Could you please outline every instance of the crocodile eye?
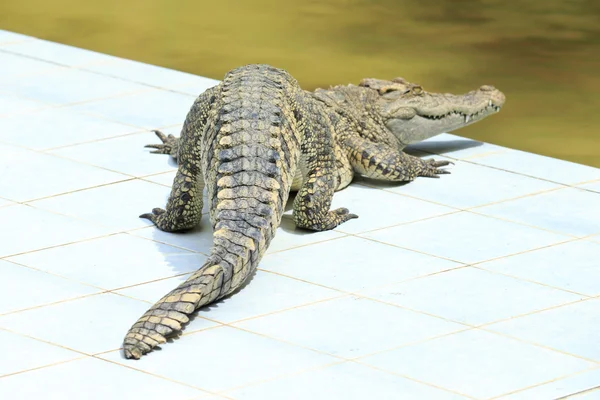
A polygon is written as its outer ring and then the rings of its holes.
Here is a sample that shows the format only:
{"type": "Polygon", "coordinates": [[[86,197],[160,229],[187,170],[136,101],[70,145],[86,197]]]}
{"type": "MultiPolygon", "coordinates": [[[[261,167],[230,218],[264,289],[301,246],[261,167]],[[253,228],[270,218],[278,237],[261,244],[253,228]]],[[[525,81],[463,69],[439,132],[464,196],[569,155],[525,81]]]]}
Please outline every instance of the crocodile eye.
{"type": "Polygon", "coordinates": [[[423,90],[421,86],[417,85],[410,87],[410,92],[415,95],[419,95],[423,93],[423,90]]]}

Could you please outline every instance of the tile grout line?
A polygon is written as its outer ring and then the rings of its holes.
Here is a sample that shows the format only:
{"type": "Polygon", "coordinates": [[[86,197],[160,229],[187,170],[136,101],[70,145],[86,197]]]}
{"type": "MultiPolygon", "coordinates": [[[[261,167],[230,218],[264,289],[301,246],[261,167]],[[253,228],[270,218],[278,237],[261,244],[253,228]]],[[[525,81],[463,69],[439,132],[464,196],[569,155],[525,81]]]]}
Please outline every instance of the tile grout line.
{"type": "Polygon", "coordinates": [[[100,361],[105,362],[121,367],[126,368],[143,373],[147,375],[174,383],[178,384],[213,395],[217,394],[217,393],[209,391],[205,389],[180,381],[175,380],[161,375],[155,374],[151,372],[131,366],[102,358],[94,355],[89,356],[100,361]]]}
{"type": "Polygon", "coordinates": [[[405,222],[390,226],[364,231],[357,234],[361,235],[376,232],[387,229],[391,229],[399,226],[413,224],[428,220],[439,218],[448,217],[446,216],[462,213],[466,213],[480,216],[492,219],[522,226],[562,236],[576,238],[580,238],[583,236],[578,236],[562,232],[550,230],[546,228],[531,225],[518,221],[508,219],[471,210],[472,209],[455,209],[456,211],[445,214],[432,216],[417,220],[405,222]]]}
{"type": "MultiPolygon", "coordinates": [[[[192,334],[199,333],[219,328],[225,326],[224,324],[220,323],[216,323],[216,325],[208,326],[201,328],[189,333],[185,334],[180,334],[173,336],[168,336],[166,345],[167,344],[175,343],[184,337],[192,334]]],[[[98,352],[91,353],[90,356],[101,358],[106,355],[111,353],[118,352],[121,356],[122,354],[123,347],[116,347],[109,350],[105,350],[98,352]]],[[[207,319],[199,316],[195,316],[189,321],[191,321],[197,318],[202,319],[207,319]]],[[[134,362],[136,361],[128,361],[125,358],[125,362],[134,362]]],[[[110,361],[112,362],[120,364],[119,362],[115,361],[110,361]]],[[[211,322],[216,322],[211,320],[207,320],[211,322]]],[[[125,295],[121,297],[126,297],[125,295]]],[[[161,344],[164,346],[166,344],[161,344]]]]}
{"type": "MultiPolygon", "coordinates": [[[[483,264],[499,260],[504,258],[508,258],[515,257],[519,255],[525,254],[553,247],[556,247],[561,245],[585,240],[585,238],[572,237],[563,241],[541,246],[528,249],[514,253],[509,254],[471,263],[468,265],[474,266],[478,266],[479,264],[483,264]]],[[[485,267],[478,267],[482,269],[485,269],[485,267]]],[[[524,279],[518,278],[516,278],[522,280],[524,279]]]]}
{"type": "MultiPolygon", "coordinates": [[[[494,400],[501,399],[504,397],[519,393],[525,392],[525,391],[546,385],[554,382],[558,382],[562,380],[596,370],[600,367],[594,365],[593,367],[565,375],[546,381],[522,388],[493,397],[488,400],[494,400]]],[[[568,397],[578,393],[573,393],[566,396],[568,397]]],[[[565,398],[565,397],[553,399],[558,400],[565,398]]]]}
{"type": "MultiPolygon", "coordinates": [[[[105,289],[109,292],[115,292],[129,289],[134,288],[145,285],[164,281],[179,277],[184,277],[184,276],[193,274],[193,272],[186,272],[182,273],[178,273],[175,275],[160,278],[152,279],[152,280],[119,287],[112,289],[105,289]]],[[[123,296],[145,302],[146,303],[150,303],[148,301],[128,295],[118,294],[123,296]]],[[[194,255],[193,253],[188,255],[194,255]]],[[[181,253],[187,255],[189,254],[181,253]]]]}
{"type": "MultiPolygon", "coordinates": [[[[78,64],[66,64],[55,61],[37,57],[27,54],[22,53],[5,48],[0,47],[0,52],[16,56],[51,64],[55,67],[58,67],[70,70],[82,71],[96,75],[115,79],[123,82],[134,83],[138,85],[145,86],[149,89],[159,89],[189,95],[188,93],[182,93],[175,90],[160,86],[154,85],[120,76],[108,74],[90,69],[85,67],[107,64],[116,61],[136,61],[120,57],[98,52],[92,50],[82,49],[104,56],[114,57],[114,60],[107,60],[87,62],[78,64]]],[[[195,78],[212,79],[206,77],[155,65],[137,61],[142,64],[165,69],[171,72],[176,72],[190,75],[195,78]]],[[[41,73],[36,73],[18,76],[20,77],[27,76],[44,76],[48,74],[43,69],[41,73]]],[[[78,50],[82,50],[74,46],[64,45],[78,50]]],[[[44,39],[33,38],[39,40],[44,41],[44,39]]],[[[185,87],[188,85],[182,85],[181,88],[185,87]]],[[[45,41],[52,43],[57,42],[45,41]]],[[[194,84],[190,84],[192,87],[194,84]]]]}
{"type": "MultiPolygon", "coordinates": [[[[19,202],[20,204],[29,205],[33,207],[43,209],[32,204],[28,204],[35,202],[48,199],[85,191],[123,183],[137,180],[142,181],[163,187],[164,185],[138,177],[125,175],[124,173],[119,173],[124,175],[124,179],[117,181],[107,183],[99,184],[95,186],[84,188],[77,189],[67,192],[55,194],[43,197],[35,198],[19,202]]],[[[79,218],[65,214],[61,214],[57,212],[53,212],[60,215],[69,216],[72,218],[79,218]]],[[[173,171],[167,171],[165,172],[160,172],[157,174],[167,173],[173,171]]],[[[100,225],[106,227],[111,228],[110,226],[100,225]]],[[[149,227],[154,226],[152,225],[148,225],[149,227]]],[[[94,222],[87,220],[85,221],[94,222]]],[[[107,170],[113,172],[115,171],[107,170]]]]}
{"type": "MultiPolygon", "coordinates": [[[[539,343],[521,338],[517,336],[513,336],[489,329],[484,326],[482,327],[476,327],[475,329],[503,337],[518,341],[519,342],[530,345],[557,353],[593,363],[596,367],[600,366],[600,361],[589,358],[571,353],[552,347],[539,343]]],[[[566,306],[571,305],[578,302],[576,302],[563,305],[561,306],[566,306]]],[[[541,310],[540,312],[546,310],[541,310]]]]}
{"type": "Polygon", "coordinates": [[[12,33],[16,33],[15,34],[24,36],[24,38],[19,38],[14,41],[0,42],[0,46],[7,46],[5,45],[11,46],[15,44],[21,44],[33,41],[38,38],[31,36],[27,35],[16,32],[5,30],[0,30],[1,31],[12,33]]]}
{"type": "Polygon", "coordinates": [[[565,400],[570,399],[575,397],[573,396],[579,396],[577,395],[584,394],[594,392],[599,390],[600,389],[600,385],[594,387],[570,394],[556,399],[557,400],[565,400]]]}
{"type": "MultiPolygon", "coordinates": [[[[329,239],[324,239],[322,240],[295,246],[279,250],[268,252],[264,255],[274,254],[277,254],[285,251],[298,249],[310,246],[316,244],[325,243],[345,238],[352,235],[339,232],[336,232],[341,234],[341,236],[328,238],[329,239]]],[[[321,233],[319,232],[315,232],[316,234],[321,233]]]]}
{"type": "Polygon", "coordinates": [[[410,381],[416,382],[425,386],[430,387],[447,392],[464,396],[469,399],[476,399],[472,397],[428,382],[418,380],[414,378],[396,373],[367,364],[361,363],[353,359],[348,359],[346,360],[338,361],[327,364],[314,367],[299,371],[265,379],[218,392],[221,395],[230,393],[245,388],[258,386],[267,383],[316,371],[318,371],[338,365],[347,364],[357,364],[372,369],[376,370],[385,374],[398,376],[410,381]]]}
{"type": "MultiPolygon", "coordinates": [[[[84,356],[80,358],[90,357],[92,354],[78,350],[56,343],[52,342],[16,331],[14,331],[9,328],[4,327],[0,327],[0,330],[7,332],[30,339],[40,342],[67,350],[78,354],[84,356]]],[[[47,365],[51,366],[52,364],[47,365]]]]}
{"type": "Polygon", "coordinates": [[[414,346],[426,343],[435,340],[461,333],[475,331],[478,329],[475,327],[470,326],[466,326],[462,329],[456,330],[449,332],[408,342],[391,348],[376,351],[352,358],[351,360],[365,365],[371,365],[361,360],[370,357],[380,354],[386,353],[398,350],[407,347],[414,346]]]}
{"type": "MultiPolygon", "coordinates": [[[[67,103],[45,103],[35,99],[18,95],[11,92],[8,93],[9,96],[21,98],[28,101],[40,103],[41,107],[37,108],[0,116],[0,120],[5,118],[22,117],[35,114],[46,110],[65,110],[76,115],[91,117],[101,121],[114,123],[135,129],[134,132],[102,138],[60,146],[54,148],[34,149],[14,143],[6,143],[14,146],[18,146],[32,151],[44,153],[52,150],[112,139],[124,136],[146,132],[155,129],[169,129],[181,125],[181,123],[172,124],[151,128],[133,124],[108,117],[100,113],[83,110],[78,110],[71,108],[81,105],[133,96],[150,92],[156,91],[156,89],[141,89],[108,96],[67,103]]],[[[170,91],[165,89],[164,91],[170,91]]]]}
{"type": "MultiPolygon", "coordinates": [[[[30,253],[46,250],[59,247],[65,247],[74,244],[93,240],[110,236],[118,234],[124,232],[115,232],[113,233],[105,234],[77,240],[50,246],[35,249],[26,251],[19,253],[14,253],[2,256],[0,256],[0,260],[4,260],[13,257],[24,255],[30,253]]],[[[64,216],[60,214],[56,214],[56,215],[64,216]]],[[[27,206],[29,205],[24,205],[27,206]]],[[[42,210],[45,211],[47,210],[42,210]]],[[[89,221],[84,221],[87,222],[89,221]]]]}
{"type": "MultiPolygon", "coordinates": [[[[575,295],[582,296],[588,298],[593,298],[593,295],[589,295],[564,288],[559,287],[548,284],[530,279],[493,270],[490,270],[475,264],[470,267],[480,270],[494,274],[503,276],[518,280],[527,282],[549,288],[555,290],[559,290],[570,293],[575,295]]],[[[540,250],[539,248],[535,250],[540,250]]]]}
{"type": "MultiPolygon", "coordinates": [[[[105,137],[101,137],[96,139],[87,140],[82,142],[78,142],[61,145],[57,146],[38,149],[26,148],[29,150],[39,152],[43,154],[56,155],[55,151],[71,148],[69,147],[74,147],[93,144],[117,139],[122,138],[126,138],[132,136],[139,135],[143,133],[147,133],[148,131],[144,129],[140,129],[128,133],[105,137]]],[[[78,162],[80,162],[72,158],[71,160],[78,162]]],[[[63,156],[65,158],[69,158],[67,157],[63,156]]]]}
{"type": "Polygon", "coordinates": [[[380,371],[385,372],[389,374],[401,377],[405,379],[438,389],[465,397],[468,399],[478,400],[474,397],[442,386],[439,386],[431,382],[426,381],[415,378],[408,375],[402,374],[392,371],[381,368],[362,362],[358,360],[352,360],[352,362],[380,371]]]}
{"type": "MultiPolygon", "coordinates": [[[[17,264],[17,262],[10,260],[10,258],[43,251],[61,247],[64,247],[75,244],[82,243],[116,235],[127,233],[124,231],[118,232],[109,233],[99,236],[95,236],[87,238],[51,246],[44,247],[37,249],[29,250],[24,252],[12,254],[4,256],[0,256],[0,260],[10,261],[11,262],[17,264]]],[[[22,205],[34,208],[51,213],[53,212],[34,207],[26,204],[20,204],[22,205]]],[[[52,213],[54,214],[71,218],[76,219],[72,217],[56,213],[52,213]]],[[[83,220],[78,220],[80,221],[89,223],[89,221],[83,220]]],[[[26,267],[33,268],[28,266],[26,267]]]]}
{"type": "Polygon", "coordinates": [[[279,380],[296,376],[308,373],[315,371],[323,370],[330,367],[344,364],[350,362],[347,360],[336,360],[336,361],[321,365],[311,367],[299,370],[300,371],[290,372],[280,375],[258,380],[251,383],[241,385],[217,392],[220,395],[226,395],[231,392],[234,392],[241,389],[245,388],[258,386],[262,384],[279,380]]]}
{"type": "MultiPolygon", "coordinates": [[[[363,289],[356,291],[350,291],[329,286],[319,283],[310,281],[280,272],[262,268],[258,268],[257,270],[288,278],[305,283],[331,290],[333,290],[358,297],[363,297],[357,293],[363,290],[363,289]]],[[[436,275],[443,273],[465,268],[469,267],[471,265],[461,264],[450,268],[425,274],[407,278],[391,283],[370,286],[368,290],[378,289],[423,278],[436,275]]]]}
{"type": "MultiPolygon", "coordinates": [[[[374,189],[382,190],[388,193],[426,202],[437,205],[451,208],[462,211],[468,211],[474,209],[511,201],[534,196],[548,192],[564,189],[567,187],[557,187],[545,189],[516,196],[481,204],[475,206],[463,207],[456,206],[420,197],[409,192],[399,192],[395,190],[404,186],[403,185],[379,187],[374,184],[371,185],[361,182],[356,184],[374,189]]],[[[387,182],[385,181],[374,181],[377,182],[387,182]]]]}
{"type": "Polygon", "coordinates": [[[519,196],[517,196],[501,200],[495,201],[466,208],[465,210],[471,211],[477,209],[499,204],[506,203],[526,198],[533,197],[544,194],[564,190],[569,188],[567,187],[553,187],[555,188],[550,188],[543,190],[538,191],[529,193],[519,196]]]}
{"type": "MultiPolygon", "coordinates": [[[[15,76],[19,78],[24,77],[42,77],[53,73],[49,71],[64,70],[70,70],[81,71],[96,75],[146,87],[145,89],[139,89],[140,91],[145,90],[160,90],[188,96],[194,96],[193,94],[180,90],[188,87],[192,88],[197,83],[191,83],[169,87],[159,86],[126,77],[121,76],[94,70],[88,67],[109,64],[118,61],[125,61],[136,62],[140,64],[164,69],[169,72],[179,73],[188,75],[192,78],[197,79],[197,78],[215,81],[219,83],[222,81],[198,75],[165,67],[124,58],[117,56],[107,55],[115,60],[101,60],[72,65],[68,64],[64,64],[56,61],[40,58],[26,54],[8,50],[0,46],[0,52],[16,56],[52,64],[54,68],[48,67],[48,72],[44,69],[38,72],[15,76]]],[[[108,54],[87,50],[105,56],[108,54]]]]}
{"type": "Polygon", "coordinates": [[[75,189],[68,192],[58,193],[46,196],[40,197],[19,201],[19,204],[27,205],[32,207],[41,209],[52,212],[56,214],[65,216],[69,216],[68,214],[64,214],[47,210],[30,203],[68,195],[81,192],[118,184],[132,181],[138,179],[135,177],[124,175],[122,180],[99,184],[94,186],[83,188],[75,189]]]}
{"type": "MultiPolygon", "coordinates": [[[[179,249],[194,253],[203,255],[207,257],[210,255],[204,252],[185,247],[179,244],[173,244],[162,241],[156,239],[138,235],[131,232],[135,232],[143,230],[151,230],[158,229],[151,225],[147,225],[149,226],[139,228],[134,230],[130,230],[122,232],[123,234],[127,234],[134,237],[142,239],[159,244],[170,246],[179,249]]],[[[211,249],[206,249],[209,250],[211,249]]]]}
{"type": "MultiPolygon", "coordinates": [[[[113,119],[104,115],[83,110],[74,110],[71,108],[77,106],[95,102],[116,99],[133,95],[142,94],[149,90],[145,89],[139,91],[127,92],[120,94],[66,103],[46,103],[34,98],[28,97],[16,92],[5,92],[6,96],[14,97],[26,101],[38,103],[39,107],[32,109],[27,109],[5,114],[0,114],[0,120],[4,119],[28,117],[43,111],[50,111],[54,110],[65,111],[81,116],[92,117],[103,122],[109,122],[118,124],[141,131],[145,129],[144,127],[137,125],[113,119]]],[[[41,151],[38,149],[33,149],[27,148],[33,151],[41,151]]],[[[12,144],[16,146],[18,144],[12,144]]]]}
{"type": "Polygon", "coordinates": [[[53,363],[32,368],[8,373],[0,376],[0,383],[2,382],[1,379],[10,377],[12,376],[30,372],[43,369],[48,369],[55,366],[64,364],[89,358],[93,356],[87,355],[82,355],[82,356],[71,359],[61,361],[53,363]]]}
{"type": "MultiPolygon", "coordinates": [[[[142,127],[131,125],[139,130],[131,132],[114,136],[98,138],[99,139],[94,139],[83,142],[74,143],[48,148],[37,150],[28,148],[29,150],[34,151],[45,153],[49,153],[53,154],[52,152],[57,150],[61,150],[67,148],[90,144],[103,142],[113,140],[120,138],[124,138],[132,136],[150,133],[154,130],[165,130],[175,128],[182,124],[171,124],[169,125],[160,126],[154,129],[149,129],[142,127]]],[[[107,122],[113,122],[112,120],[107,122]]],[[[149,151],[148,154],[152,154],[149,151]]],[[[176,169],[175,167],[172,168],[176,169]]]]}
{"type": "MultiPolygon", "coordinates": [[[[547,307],[543,309],[533,310],[529,312],[522,314],[517,315],[488,322],[481,324],[474,325],[475,328],[492,332],[492,331],[503,335],[512,337],[512,335],[504,334],[501,332],[494,331],[492,325],[494,325],[521,318],[526,317],[533,315],[542,313],[548,311],[559,309],[564,307],[568,307],[582,303],[592,301],[597,299],[599,297],[589,297],[566,302],[547,307]]],[[[600,362],[600,361],[593,361],[595,362],[600,362]]]]}
{"type": "Polygon", "coordinates": [[[415,220],[411,220],[380,227],[357,232],[351,232],[344,229],[343,225],[339,225],[339,227],[334,229],[334,231],[351,235],[357,235],[366,234],[381,230],[390,229],[399,226],[430,220],[432,219],[445,217],[463,212],[463,210],[452,209],[447,212],[430,216],[415,220]]]}
{"type": "Polygon", "coordinates": [[[1,325],[1,319],[4,317],[21,313],[28,312],[34,310],[50,307],[57,305],[89,298],[102,295],[107,293],[108,291],[104,289],[99,289],[102,290],[97,292],[70,298],[64,299],[48,303],[38,305],[19,310],[11,311],[0,314],[0,329],[9,329],[5,326],[1,325]]]}
{"type": "Polygon", "coordinates": [[[486,214],[480,211],[467,210],[464,212],[468,212],[473,214],[490,218],[523,226],[543,231],[557,235],[574,238],[580,239],[588,236],[588,234],[582,235],[577,235],[569,233],[558,231],[553,230],[546,228],[528,224],[524,222],[509,219],[502,217],[486,214]]]}
{"type": "Polygon", "coordinates": [[[482,263],[486,263],[504,258],[511,257],[541,249],[555,246],[570,242],[582,240],[582,238],[570,238],[561,242],[558,242],[547,245],[540,246],[505,255],[495,257],[474,262],[470,262],[460,261],[433,254],[428,253],[414,249],[387,242],[380,241],[380,240],[368,237],[360,236],[356,236],[356,237],[368,240],[374,242],[398,248],[421,254],[456,263],[461,264],[468,266],[475,265],[482,263]]]}

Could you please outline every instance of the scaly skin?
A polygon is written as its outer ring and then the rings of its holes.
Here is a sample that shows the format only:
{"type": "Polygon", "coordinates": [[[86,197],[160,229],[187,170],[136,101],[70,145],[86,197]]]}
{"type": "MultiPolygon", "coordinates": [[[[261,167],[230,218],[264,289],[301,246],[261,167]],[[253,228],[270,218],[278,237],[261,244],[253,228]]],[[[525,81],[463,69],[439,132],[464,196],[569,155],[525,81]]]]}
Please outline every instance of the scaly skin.
{"type": "Polygon", "coordinates": [[[295,80],[284,71],[265,65],[249,65],[229,72],[222,83],[200,95],[191,108],[183,127],[180,140],[157,133],[167,146],[156,146],[159,152],[176,153],[179,166],[165,211],[159,208],[141,216],[154,222],[160,230],[172,232],[190,229],[199,224],[201,218],[202,190],[206,186],[210,208],[210,217],[214,230],[214,243],[206,263],[186,280],[156,303],[131,327],[124,340],[125,357],[138,359],[181,329],[195,310],[230,294],[240,287],[254,271],[279,226],[292,185],[300,187],[294,205],[294,221],[298,227],[318,231],[332,229],[347,220],[358,217],[345,209],[329,210],[334,191],[338,185],[337,164],[332,140],[333,128],[322,104],[301,90],[295,80]]]}
{"type": "MultiPolygon", "coordinates": [[[[497,112],[505,102],[505,95],[494,87],[486,85],[463,95],[428,93],[420,86],[397,77],[391,81],[367,78],[358,85],[338,86],[306,93],[324,104],[328,119],[333,126],[334,142],[337,165],[338,191],[350,183],[355,173],[376,179],[392,181],[413,181],[417,176],[435,177],[448,172],[440,168],[450,163],[446,161],[425,160],[406,154],[402,151],[406,145],[469,125],[497,112]]],[[[159,149],[155,153],[174,155],[177,138],[171,137],[167,138],[161,137],[163,144],[147,146],[159,149]]]]}

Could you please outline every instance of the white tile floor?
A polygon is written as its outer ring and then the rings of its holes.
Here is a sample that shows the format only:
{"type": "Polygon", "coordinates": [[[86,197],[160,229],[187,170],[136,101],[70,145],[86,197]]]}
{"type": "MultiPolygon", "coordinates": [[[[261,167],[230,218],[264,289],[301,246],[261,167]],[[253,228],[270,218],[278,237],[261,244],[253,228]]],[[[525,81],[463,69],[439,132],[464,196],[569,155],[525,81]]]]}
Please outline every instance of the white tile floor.
{"type": "Polygon", "coordinates": [[[335,196],[334,206],[346,206],[361,216],[327,233],[298,232],[287,216],[251,284],[239,293],[199,312],[180,338],[139,361],[125,360],[119,349],[124,333],[148,306],[202,264],[212,240],[208,225],[189,234],[170,234],[159,231],[137,216],[165,203],[175,167],[168,157],[151,155],[142,146],[156,141],[151,127],[177,134],[194,97],[216,81],[7,32],[0,31],[0,231],[0,398],[99,399],[427,399],[600,399],[600,223],[600,169],[535,155],[446,134],[417,145],[415,149],[454,160],[453,173],[436,180],[421,178],[403,187],[361,179],[335,196]]]}

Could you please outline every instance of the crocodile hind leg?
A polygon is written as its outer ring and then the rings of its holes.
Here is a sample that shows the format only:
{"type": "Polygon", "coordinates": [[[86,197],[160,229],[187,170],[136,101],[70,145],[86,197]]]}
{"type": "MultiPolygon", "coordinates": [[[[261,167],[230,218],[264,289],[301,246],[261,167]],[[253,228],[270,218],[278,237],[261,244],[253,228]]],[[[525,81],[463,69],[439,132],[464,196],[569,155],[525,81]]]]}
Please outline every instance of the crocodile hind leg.
{"type": "Polygon", "coordinates": [[[437,161],[432,159],[426,160],[408,154],[384,144],[372,142],[361,137],[356,136],[352,136],[345,139],[344,146],[347,150],[350,161],[355,171],[369,178],[391,181],[411,181],[418,177],[427,177],[438,178],[442,174],[448,174],[451,172],[440,168],[452,163],[448,161],[437,161]]]}
{"type": "Polygon", "coordinates": [[[317,231],[323,231],[332,229],[345,222],[358,216],[349,212],[345,207],[329,211],[334,193],[341,183],[337,173],[338,166],[332,136],[332,128],[324,116],[317,109],[307,110],[313,118],[302,121],[304,134],[304,140],[301,146],[301,151],[307,173],[304,182],[295,199],[293,215],[296,226],[302,228],[317,231]]]}
{"type": "Polygon", "coordinates": [[[176,160],[179,147],[179,138],[171,134],[166,135],[159,130],[152,130],[162,142],[162,144],[149,144],[143,147],[156,149],[150,152],[156,154],[167,154],[176,160]]]}
{"type": "Polygon", "coordinates": [[[204,182],[201,164],[201,150],[200,139],[212,105],[217,87],[206,90],[197,98],[189,111],[183,126],[180,138],[174,138],[170,139],[158,131],[154,131],[165,144],[164,148],[154,146],[159,150],[164,149],[165,153],[169,142],[177,144],[178,170],[172,188],[166,209],[154,208],[151,213],[143,214],[139,216],[150,220],[161,230],[171,232],[186,230],[190,229],[199,224],[202,215],[204,182]]]}

